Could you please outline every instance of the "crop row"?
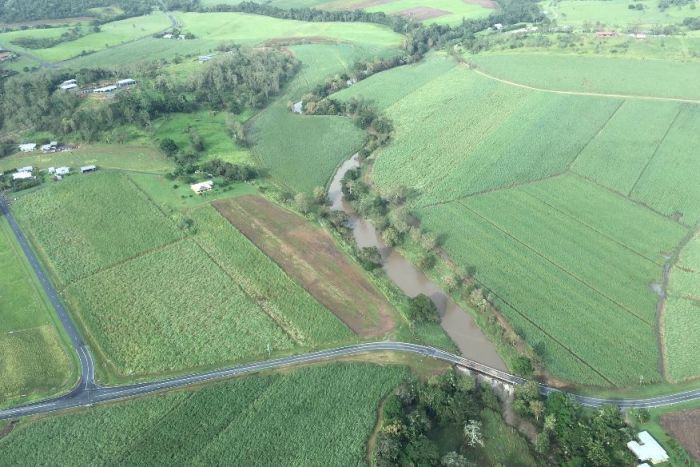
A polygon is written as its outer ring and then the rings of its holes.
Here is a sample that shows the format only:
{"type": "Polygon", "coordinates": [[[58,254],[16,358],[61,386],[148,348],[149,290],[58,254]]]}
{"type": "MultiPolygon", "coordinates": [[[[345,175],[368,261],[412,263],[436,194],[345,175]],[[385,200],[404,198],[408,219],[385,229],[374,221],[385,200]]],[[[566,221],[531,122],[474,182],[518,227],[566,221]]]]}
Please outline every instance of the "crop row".
{"type": "Polygon", "coordinates": [[[58,465],[128,465],[135,464],[164,465],[359,465],[365,462],[366,442],[375,424],[378,401],[407,376],[404,369],[360,364],[336,364],[327,366],[300,369],[285,375],[251,376],[208,386],[201,389],[136,400],[117,405],[92,408],[68,415],[25,422],[0,442],[4,464],[38,464],[47,459],[58,465]]]}

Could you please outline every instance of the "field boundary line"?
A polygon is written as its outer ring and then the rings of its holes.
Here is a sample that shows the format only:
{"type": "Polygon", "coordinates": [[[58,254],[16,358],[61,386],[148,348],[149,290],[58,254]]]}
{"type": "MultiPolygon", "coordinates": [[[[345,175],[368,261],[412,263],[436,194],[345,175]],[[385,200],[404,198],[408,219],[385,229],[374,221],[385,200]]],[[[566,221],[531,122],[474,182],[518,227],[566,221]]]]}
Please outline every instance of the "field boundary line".
{"type": "Polygon", "coordinates": [[[581,174],[573,168],[568,172],[575,176],[598,187],[646,209],[655,214],[679,225],[686,230],[692,229],[692,227],[678,220],[674,219],[669,215],[657,210],[643,202],[627,196],[623,193],[612,188],[602,184],[596,180],[586,175],[581,174]]]}
{"type": "Polygon", "coordinates": [[[640,172],[632,187],[626,197],[631,197],[636,187],[644,174],[647,170],[652,161],[658,153],[659,149],[663,144],[683,109],[682,106],[671,121],[668,127],[653,152],[640,172]]]}
{"type": "Polygon", "coordinates": [[[611,237],[610,236],[578,218],[554,206],[537,196],[526,191],[522,191],[525,195],[535,199],[540,202],[566,217],[588,228],[605,238],[626,249],[635,255],[648,261],[657,266],[661,266],[664,265],[659,263],[619,241],[611,237]]]}
{"type": "Polygon", "coordinates": [[[135,255],[123,259],[111,264],[102,267],[92,272],[79,277],[72,281],[67,283],[60,289],[61,293],[65,292],[69,288],[96,275],[103,273],[129,262],[140,258],[144,256],[164,250],[178,243],[190,238],[186,236],[184,236],[149,249],[142,251],[135,255]]]}
{"type": "MultiPolygon", "coordinates": [[[[296,329],[294,325],[288,324],[286,327],[285,324],[280,318],[275,316],[262,306],[259,300],[242,287],[238,280],[223,267],[202,245],[193,238],[194,243],[204,254],[231,282],[234,286],[238,289],[256,305],[260,311],[269,317],[284,333],[289,338],[291,342],[297,345],[306,345],[300,341],[288,330],[288,326],[296,329]]],[[[305,337],[303,333],[299,331],[303,339],[305,337]]],[[[253,246],[257,248],[257,245],[253,244],[253,246]]],[[[236,227],[231,224],[234,229],[236,227]]]]}
{"type": "Polygon", "coordinates": [[[570,162],[566,166],[567,170],[570,170],[576,162],[580,156],[586,149],[603,131],[625,103],[626,101],[623,99],[601,126],[582,147],[570,162]]]}
{"type": "Polygon", "coordinates": [[[420,208],[427,208],[439,206],[456,202],[466,199],[492,193],[520,188],[520,187],[535,184],[566,175],[569,170],[565,170],[548,176],[536,179],[513,183],[513,184],[501,186],[495,188],[491,188],[464,195],[452,199],[428,203],[417,207],[420,208]]]}
{"type": "Polygon", "coordinates": [[[492,221],[461,202],[457,202],[471,212],[491,225],[499,231],[506,235],[532,252],[574,279],[575,280],[593,291],[636,318],[651,327],[652,323],[642,318],[622,304],[608,296],[573,273],[562,266],[551,260],[524,242],[502,228],[492,221]]]}
{"type": "Polygon", "coordinates": [[[686,103],[700,105],[700,100],[680,98],[653,96],[634,95],[607,93],[602,93],[579,91],[566,91],[543,88],[528,85],[512,81],[495,76],[476,68],[467,68],[486,78],[500,82],[507,85],[518,87],[534,91],[546,92],[555,94],[591,97],[599,97],[619,99],[634,99],[658,101],[664,101],[686,103]]]}

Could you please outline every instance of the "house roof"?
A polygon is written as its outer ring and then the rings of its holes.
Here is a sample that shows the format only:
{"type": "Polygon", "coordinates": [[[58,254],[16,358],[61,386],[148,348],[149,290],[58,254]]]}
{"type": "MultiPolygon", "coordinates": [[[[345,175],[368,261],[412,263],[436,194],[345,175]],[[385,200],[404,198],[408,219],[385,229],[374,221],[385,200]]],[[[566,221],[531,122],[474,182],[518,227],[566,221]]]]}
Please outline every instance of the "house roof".
{"type": "Polygon", "coordinates": [[[15,173],[13,173],[13,180],[18,180],[32,178],[33,176],[31,172],[25,171],[19,171],[15,173]]]}
{"type": "Polygon", "coordinates": [[[668,460],[668,456],[666,452],[656,440],[646,431],[641,431],[637,436],[639,442],[633,440],[627,443],[627,447],[631,450],[640,461],[650,461],[655,464],[656,463],[664,462],[668,460]]]}
{"type": "Polygon", "coordinates": [[[96,170],[96,166],[94,165],[88,165],[86,166],[81,166],[80,169],[82,171],[96,170]]]}
{"type": "Polygon", "coordinates": [[[200,192],[206,191],[212,189],[213,185],[214,184],[212,180],[208,180],[210,181],[206,181],[194,184],[191,185],[191,189],[195,192],[199,193],[200,192]]]}

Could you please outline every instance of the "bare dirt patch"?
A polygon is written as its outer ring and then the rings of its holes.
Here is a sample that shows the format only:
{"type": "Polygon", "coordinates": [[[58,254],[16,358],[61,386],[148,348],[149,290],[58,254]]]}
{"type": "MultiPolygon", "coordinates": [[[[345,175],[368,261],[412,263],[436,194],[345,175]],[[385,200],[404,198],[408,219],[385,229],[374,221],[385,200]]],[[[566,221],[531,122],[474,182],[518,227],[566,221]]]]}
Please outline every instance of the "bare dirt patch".
{"type": "Polygon", "coordinates": [[[395,327],[395,311],[380,291],[371,284],[358,266],[347,258],[337,247],[332,237],[321,228],[259,196],[244,196],[238,198],[216,201],[212,204],[221,214],[267,255],[358,335],[365,337],[383,335],[395,327]]]}
{"type": "Polygon", "coordinates": [[[417,20],[423,20],[430,19],[452,14],[452,12],[444,10],[428,7],[416,7],[403,10],[396,13],[397,15],[405,17],[411,17],[417,20]]]}
{"type": "Polygon", "coordinates": [[[665,414],[660,417],[663,426],[696,460],[700,461],[700,430],[697,429],[700,427],[700,409],[689,410],[665,414]]]}
{"type": "Polygon", "coordinates": [[[497,3],[493,0],[464,0],[462,1],[466,4],[471,4],[480,6],[486,8],[495,9],[498,7],[497,3]]]}

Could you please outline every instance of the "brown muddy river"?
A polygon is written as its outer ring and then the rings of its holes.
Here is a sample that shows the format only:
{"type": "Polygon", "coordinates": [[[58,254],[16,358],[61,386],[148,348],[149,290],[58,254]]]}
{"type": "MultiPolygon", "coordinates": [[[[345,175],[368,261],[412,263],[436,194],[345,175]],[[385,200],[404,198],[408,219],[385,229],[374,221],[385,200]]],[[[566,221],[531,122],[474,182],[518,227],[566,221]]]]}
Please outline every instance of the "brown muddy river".
{"type": "Polygon", "coordinates": [[[330,184],[328,196],[333,210],[343,210],[349,217],[349,225],[352,229],[355,241],[361,247],[376,247],[380,251],[383,261],[383,269],[389,278],[409,297],[414,297],[422,293],[430,297],[437,307],[442,317],[441,325],[458,347],[463,356],[498,369],[508,370],[497,353],[494,346],[483,334],[470,315],[461,308],[434,283],[427,278],[424,274],[395,250],[384,243],[378,235],[373,225],[358,216],[350,204],[343,199],[341,181],[347,171],[360,166],[356,155],[341,165],[330,184]]]}

